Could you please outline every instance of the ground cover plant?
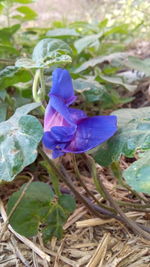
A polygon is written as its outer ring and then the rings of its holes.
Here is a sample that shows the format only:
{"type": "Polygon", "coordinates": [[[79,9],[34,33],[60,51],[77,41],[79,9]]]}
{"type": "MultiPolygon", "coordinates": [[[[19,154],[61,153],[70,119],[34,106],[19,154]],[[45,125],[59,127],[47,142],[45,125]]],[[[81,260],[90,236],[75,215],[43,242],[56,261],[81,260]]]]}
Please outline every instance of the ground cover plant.
{"type": "Polygon", "coordinates": [[[70,215],[75,211],[79,203],[83,203],[92,215],[104,219],[115,219],[126,226],[134,234],[142,237],[146,240],[150,240],[150,228],[141,221],[132,220],[125,213],[130,211],[143,212],[148,221],[150,185],[150,122],[149,91],[142,94],[141,85],[148,81],[150,73],[150,58],[143,59],[136,56],[127,47],[129,37],[134,36],[139,27],[124,23],[110,25],[108,19],[91,23],[80,21],[76,21],[72,23],[61,21],[54,22],[50,28],[24,27],[24,23],[37,17],[37,13],[28,6],[33,0],[1,0],[0,5],[0,10],[6,17],[7,26],[0,29],[0,171],[1,198],[6,207],[7,219],[2,227],[1,238],[3,238],[8,222],[18,234],[28,238],[40,236],[45,244],[55,237],[60,240],[64,235],[63,229],[70,215]],[[116,188],[127,191],[129,198],[119,199],[113,197],[109,191],[102,176],[103,171],[110,174],[116,188]],[[82,177],[85,170],[90,177],[94,191],[90,190],[82,177]],[[84,195],[78,189],[78,183],[84,192],[84,195]]]}

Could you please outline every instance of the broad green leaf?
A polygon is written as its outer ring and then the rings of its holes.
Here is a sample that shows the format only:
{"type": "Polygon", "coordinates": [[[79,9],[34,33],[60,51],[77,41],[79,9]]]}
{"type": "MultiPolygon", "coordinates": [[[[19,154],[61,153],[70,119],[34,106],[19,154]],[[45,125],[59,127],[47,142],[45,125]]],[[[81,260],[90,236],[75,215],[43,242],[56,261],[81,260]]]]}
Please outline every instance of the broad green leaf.
{"type": "Polygon", "coordinates": [[[74,45],[78,53],[80,53],[85,49],[91,47],[98,47],[100,43],[99,40],[99,39],[103,34],[102,32],[98,34],[88,35],[79,39],[74,42],[74,45]]]}
{"type": "Polygon", "coordinates": [[[130,56],[126,62],[125,60],[125,65],[133,69],[138,70],[138,71],[143,72],[147,75],[149,76],[150,74],[150,58],[143,59],[143,60],[136,57],[130,56]]]}
{"type": "Polygon", "coordinates": [[[0,123],[0,179],[3,180],[10,181],[14,179],[16,175],[22,171],[24,167],[32,163],[36,159],[37,155],[37,147],[41,139],[43,134],[43,130],[41,125],[39,121],[34,117],[30,115],[26,115],[26,114],[37,107],[41,104],[35,103],[31,103],[33,104],[28,104],[22,107],[18,108],[13,116],[9,120],[0,123]]]}
{"type": "MultiPolygon", "coordinates": [[[[50,186],[45,183],[41,182],[32,182],[27,189],[22,199],[17,206],[17,207],[12,216],[11,216],[9,221],[11,225],[18,233],[27,237],[31,237],[32,236],[37,235],[39,228],[40,223],[42,223],[47,215],[48,212],[50,208],[50,204],[54,197],[54,195],[50,187],[50,186]]],[[[20,196],[26,184],[24,184],[20,189],[18,192],[13,193],[13,194],[9,199],[7,207],[7,213],[9,214],[20,196]]]]}
{"type": "Polygon", "coordinates": [[[69,28],[56,28],[58,29],[50,30],[48,31],[46,35],[50,37],[75,37],[80,35],[75,29],[69,28]]]}
{"type": "Polygon", "coordinates": [[[136,152],[146,151],[146,150],[150,149],[150,107],[146,107],[148,108],[130,109],[123,109],[112,113],[117,116],[118,120],[118,125],[120,126],[118,132],[107,142],[101,146],[99,148],[94,157],[96,161],[100,164],[105,166],[109,165],[112,161],[117,161],[121,155],[125,155],[127,157],[132,158],[136,152]]]}
{"type": "Polygon", "coordinates": [[[4,69],[0,71],[0,89],[4,89],[15,84],[19,82],[26,82],[32,79],[32,77],[31,75],[27,70],[12,66],[13,67],[7,67],[4,69]]]}
{"type": "Polygon", "coordinates": [[[14,16],[14,18],[22,19],[23,20],[28,20],[26,21],[31,20],[32,20],[36,19],[37,15],[37,14],[34,10],[27,6],[21,6],[16,9],[16,10],[25,16],[14,16]]]}
{"type": "Polygon", "coordinates": [[[108,76],[101,74],[99,75],[101,79],[107,82],[114,84],[120,85],[126,88],[128,91],[133,92],[136,90],[137,86],[135,85],[131,85],[123,82],[122,78],[117,76],[108,76]]]}
{"type": "Polygon", "coordinates": [[[123,173],[123,175],[127,183],[136,191],[145,193],[150,194],[150,151],[146,152],[145,152],[141,159],[138,160],[131,164],[123,173]]]}
{"type": "Polygon", "coordinates": [[[54,64],[60,64],[69,63],[71,62],[71,58],[69,54],[71,53],[71,50],[67,43],[61,40],[52,38],[46,38],[48,39],[44,39],[39,42],[34,49],[32,56],[32,60],[36,63],[37,66],[46,67],[50,66],[54,64]]]}
{"type": "Polygon", "coordinates": [[[91,59],[82,64],[80,67],[75,70],[75,73],[78,73],[85,70],[89,68],[93,68],[94,67],[98,64],[100,64],[104,62],[112,63],[110,62],[113,61],[120,59],[118,60],[122,60],[126,58],[127,56],[127,54],[125,53],[121,53],[121,52],[119,53],[113,53],[109,55],[101,56],[91,59]]]}
{"type": "Polygon", "coordinates": [[[58,200],[58,203],[53,203],[52,207],[50,209],[47,217],[45,221],[46,225],[47,224],[45,228],[43,230],[43,236],[45,241],[48,241],[52,236],[56,236],[58,239],[62,238],[63,230],[63,226],[67,219],[70,213],[73,212],[76,206],[74,198],[70,195],[63,194],[65,195],[61,195],[58,200]]]}

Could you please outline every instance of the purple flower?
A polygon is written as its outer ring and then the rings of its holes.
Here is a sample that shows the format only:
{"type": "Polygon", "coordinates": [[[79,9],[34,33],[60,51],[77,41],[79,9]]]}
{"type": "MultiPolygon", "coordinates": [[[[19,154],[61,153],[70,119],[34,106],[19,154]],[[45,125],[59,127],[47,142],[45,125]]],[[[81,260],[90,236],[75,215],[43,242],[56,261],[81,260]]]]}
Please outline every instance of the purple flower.
{"type": "Polygon", "coordinates": [[[117,129],[117,121],[116,116],[100,116],[88,117],[83,111],[69,107],[76,99],[74,92],[71,78],[69,72],[64,69],[58,68],[53,71],[52,77],[52,87],[50,93],[49,92],[50,100],[45,111],[44,124],[44,134],[42,142],[47,152],[51,149],[53,152],[51,157],[56,158],[67,152],[76,153],[81,153],[89,150],[99,145],[104,142],[112,136],[113,136],[117,129]]]}

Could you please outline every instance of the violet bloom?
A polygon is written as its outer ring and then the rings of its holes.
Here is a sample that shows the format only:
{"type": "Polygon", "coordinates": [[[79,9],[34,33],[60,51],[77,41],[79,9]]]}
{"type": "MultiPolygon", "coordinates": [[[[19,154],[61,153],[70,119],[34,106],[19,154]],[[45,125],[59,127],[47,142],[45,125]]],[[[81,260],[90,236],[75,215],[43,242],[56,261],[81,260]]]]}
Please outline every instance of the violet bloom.
{"type": "Polygon", "coordinates": [[[52,149],[52,158],[56,158],[62,155],[67,152],[76,153],[81,153],[89,150],[99,145],[104,142],[112,136],[113,136],[117,129],[117,121],[116,116],[100,116],[88,117],[83,111],[69,107],[76,99],[74,92],[71,78],[69,72],[64,69],[58,68],[53,71],[52,77],[52,87],[50,93],[49,92],[50,100],[45,111],[44,124],[44,129],[43,144],[47,152],[52,149]]]}

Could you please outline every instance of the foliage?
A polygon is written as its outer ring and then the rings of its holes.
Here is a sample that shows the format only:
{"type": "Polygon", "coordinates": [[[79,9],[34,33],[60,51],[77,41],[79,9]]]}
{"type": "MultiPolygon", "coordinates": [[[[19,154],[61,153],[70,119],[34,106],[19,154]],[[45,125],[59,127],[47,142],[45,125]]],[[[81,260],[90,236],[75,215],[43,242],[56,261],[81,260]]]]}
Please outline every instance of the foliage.
{"type": "MultiPolygon", "coordinates": [[[[150,77],[150,59],[142,59],[129,55],[125,48],[132,36],[138,33],[138,25],[143,22],[139,21],[133,24],[122,21],[113,23],[106,19],[92,23],[80,21],[70,22],[58,21],[46,28],[35,27],[29,28],[24,24],[37,18],[37,13],[28,6],[33,0],[1,0],[0,5],[0,11],[4,16],[6,20],[5,26],[0,28],[0,176],[2,181],[12,181],[27,166],[34,162],[38,155],[38,147],[43,134],[42,126],[39,120],[43,122],[43,113],[49,89],[51,85],[52,71],[57,67],[66,68],[70,73],[73,79],[73,85],[78,97],[75,107],[84,109],[88,115],[115,114],[118,119],[118,132],[104,144],[90,152],[96,162],[104,166],[108,166],[120,161],[121,156],[135,160],[122,174],[127,183],[138,192],[150,193],[150,177],[149,173],[150,165],[150,108],[124,108],[123,104],[133,103],[139,81],[145,77],[150,77]],[[32,115],[27,114],[32,111],[32,115]]],[[[48,241],[54,234],[58,239],[62,237],[62,227],[75,207],[73,196],[60,193],[58,180],[50,167],[46,167],[51,179],[54,191],[44,182],[34,182],[29,185],[27,190],[10,218],[10,222],[16,231],[26,236],[32,236],[42,231],[44,240],[48,241]]],[[[8,202],[8,215],[13,207],[25,188],[24,184],[19,191],[12,195],[8,202]]],[[[131,5],[126,12],[131,12],[132,4],[138,5],[137,1],[130,1],[131,5]]]]}
{"type": "MultiPolygon", "coordinates": [[[[24,195],[16,209],[13,214],[10,218],[10,222],[14,229],[19,233],[24,236],[29,237],[37,235],[39,231],[42,231],[44,241],[48,241],[53,235],[60,239],[62,236],[63,226],[66,221],[69,214],[74,211],[75,207],[75,202],[71,195],[67,195],[63,194],[59,198],[57,202],[54,198],[54,194],[51,187],[42,182],[32,182],[28,187],[24,195]]],[[[8,202],[8,207],[7,212],[9,214],[16,203],[18,199],[22,194],[26,184],[24,184],[19,191],[14,193],[10,198],[8,202]]]]}

